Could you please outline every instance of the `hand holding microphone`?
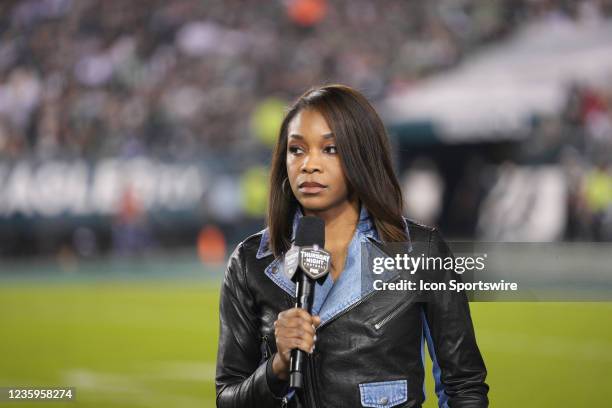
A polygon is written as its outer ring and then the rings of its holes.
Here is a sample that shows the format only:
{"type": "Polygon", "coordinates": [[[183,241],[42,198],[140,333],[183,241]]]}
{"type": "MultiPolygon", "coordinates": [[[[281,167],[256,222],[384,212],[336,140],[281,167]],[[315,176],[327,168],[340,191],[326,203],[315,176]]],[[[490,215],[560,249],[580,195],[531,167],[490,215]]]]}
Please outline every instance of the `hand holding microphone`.
{"type": "Polygon", "coordinates": [[[275,332],[277,351],[273,365],[273,370],[280,379],[289,380],[289,374],[291,354],[292,350],[299,349],[307,353],[311,353],[314,349],[316,338],[316,328],[320,324],[320,320],[319,316],[312,316],[306,311],[300,308],[295,307],[284,311],[279,314],[278,319],[275,323],[275,332]]]}
{"type": "Polygon", "coordinates": [[[330,254],[324,250],[325,238],[325,228],[323,219],[315,217],[306,216],[301,218],[296,233],[295,245],[285,254],[285,273],[296,282],[296,306],[279,314],[279,318],[275,323],[275,334],[278,352],[273,363],[273,369],[280,378],[285,379],[289,376],[290,388],[303,388],[303,366],[306,360],[306,354],[313,351],[316,337],[315,329],[320,323],[320,317],[310,315],[314,296],[314,280],[323,280],[329,270],[330,254]]]}

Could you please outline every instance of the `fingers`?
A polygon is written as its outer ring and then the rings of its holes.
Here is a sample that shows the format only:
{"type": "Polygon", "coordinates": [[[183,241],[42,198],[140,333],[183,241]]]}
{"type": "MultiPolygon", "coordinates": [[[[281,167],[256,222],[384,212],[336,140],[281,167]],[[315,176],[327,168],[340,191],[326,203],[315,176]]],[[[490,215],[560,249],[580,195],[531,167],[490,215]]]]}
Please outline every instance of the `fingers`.
{"type": "Polygon", "coordinates": [[[320,324],[320,317],[311,315],[303,309],[296,308],[292,308],[279,313],[278,318],[274,323],[277,346],[278,350],[287,357],[291,349],[299,349],[311,354],[314,351],[316,339],[316,329],[320,324]]]}
{"type": "Polygon", "coordinates": [[[311,354],[314,350],[314,337],[306,338],[284,337],[282,336],[277,338],[277,344],[282,346],[282,351],[288,356],[292,349],[299,349],[305,352],[311,354]]]}
{"type": "Polygon", "coordinates": [[[295,307],[290,309],[289,309],[279,313],[278,317],[279,319],[284,318],[300,317],[305,320],[308,320],[310,323],[313,318],[313,316],[309,314],[306,310],[299,308],[295,307]]]}
{"type": "Polygon", "coordinates": [[[279,329],[293,330],[297,331],[297,335],[301,336],[306,334],[313,335],[315,334],[315,326],[309,322],[303,319],[299,318],[294,318],[292,319],[286,319],[278,320],[274,323],[275,331],[279,329]]]}
{"type": "MultiPolygon", "coordinates": [[[[286,337],[303,338],[313,338],[316,336],[310,325],[309,330],[306,331],[304,327],[290,328],[283,328],[282,335],[286,337]]],[[[279,330],[275,330],[275,333],[280,332],[280,328],[279,330]]]]}
{"type": "Polygon", "coordinates": [[[278,319],[274,323],[275,328],[280,326],[290,328],[298,327],[304,325],[305,330],[307,326],[311,326],[313,331],[320,323],[320,319],[318,316],[314,316],[314,317],[304,310],[299,308],[293,308],[282,312],[278,314],[278,319]]]}

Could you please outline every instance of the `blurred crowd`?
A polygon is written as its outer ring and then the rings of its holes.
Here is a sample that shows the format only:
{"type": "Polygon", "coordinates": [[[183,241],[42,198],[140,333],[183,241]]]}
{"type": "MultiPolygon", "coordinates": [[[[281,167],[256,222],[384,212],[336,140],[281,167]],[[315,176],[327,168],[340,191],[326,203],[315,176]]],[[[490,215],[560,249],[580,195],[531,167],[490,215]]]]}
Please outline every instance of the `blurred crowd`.
{"type": "MultiPolygon", "coordinates": [[[[376,102],[406,90],[425,77],[451,69],[473,53],[511,34],[521,25],[537,19],[556,19],[588,24],[612,16],[612,0],[408,0],[275,0],[270,2],[226,0],[3,0],[0,4],[0,165],[20,161],[81,160],[91,164],[103,158],[147,157],[175,163],[199,161],[217,176],[208,194],[201,217],[221,224],[223,231],[176,224],[191,243],[197,239],[200,256],[217,260],[224,249],[223,233],[229,241],[244,234],[245,222],[256,220],[258,226],[265,207],[266,162],[285,105],[312,85],[337,82],[356,87],[376,102]],[[241,209],[237,197],[250,205],[241,209]]],[[[561,165],[569,183],[567,239],[612,240],[612,89],[576,84],[569,89],[566,109],[557,116],[534,118],[531,132],[519,155],[521,163],[561,165]]],[[[157,242],[137,193],[120,199],[111,230],[102,227],[102,235],[117,253],[141,252],[157,242]]],[[[30,219],[20,231],[23,239],[16,239],[12,223],[0,231],[3,243],[12,243],[6,254],[28,249],[44,252],[45,245],[32,246],[33,236],[53,241],[49,231],[30,219]]],[[[100,230],[63,226],[77,253],[94,253],[100,230]]],[[[426,187],[443,183],[429,180],[419,184],[412,177],[411,186],[420,186],[418,198],[426,197],[426,187]]],[[[424,202],[435,224],[439,220],[431,204],[441,193],[432,190],[430,200],[424,202]]],[[[455,189],[465,202],[470,186],[455,189]]],[[[451,219],[460,224],[466,217],[464,212],[451,219]]],[[[479,207],[470,203],[465,211],[477,212],[479,207]]],[[[474,230],[473,222],[463,230],[474,230]]]]}
{"type": "Polygon", "coordinates": [[[453,66],[474,48],[508,34],[518,22],[545,15],[564,18],[578,18],[586,13],[609,15],[612,8],[610,0],[593,2],[508,0],[366,1],[285,0],[268,2],[225,0],[154,0],[146,1],[92,0],[4,0],[0,5],[0,159],[128,156],[142,153],[158,157],[177,159],[194,157],[214,160],[221,151],[227,157],[257,148],[258,140],[252,137],[252,114],[263,97],[274,96],[286,102],[314,84],[339,81],[359,88],[375,99],[403,89],[422,76],[453,66]]]}
{"type": "Polygon", "coordinates": [[[565,109],[557,116],[534,119],[532,134],[524,145],[523,160],[533,163],[556,163],[561,165],[567,182],[568,194],[566,238],[602,241],[612,241],[612,83],[607,87],[598,89],[585,85],[575,84],[568,89],[565,109]]]}

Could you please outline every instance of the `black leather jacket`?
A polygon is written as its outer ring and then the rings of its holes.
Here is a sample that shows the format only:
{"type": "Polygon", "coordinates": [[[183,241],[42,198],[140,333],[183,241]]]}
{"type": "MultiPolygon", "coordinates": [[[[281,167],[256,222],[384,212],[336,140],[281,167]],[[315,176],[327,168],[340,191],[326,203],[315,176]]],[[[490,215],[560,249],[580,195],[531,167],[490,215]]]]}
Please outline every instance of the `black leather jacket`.
{"type": "MultiPolygon", "coordinates": [[[[262,272],[276,269],[274,256],[269,252],[262,254],[261,246],[265,230],[248,238],[237,246],[230,258],[221,289],[220,308],[220,333],[218,349],[216,384],[218,407],[306,407],[310,408],[337,407],[421,407],[424,400],[424,341],[428,338],[437,384],[436,389],[441,407],[472,408],[488,406],[485,366],[476,343],[467,299],[464,293],[443,292],[428,302],[410,301],[404,291],[373,291],[321,324],[318,330],[315,352],[307,358],[305,392],[286,397],[286,383],[273,376],[270,363],[276,350],[273,324],[280,312],[294,306],[295,298],[262,272]]],[[[429,256],[447,256],[452,255],[437,230],[406,220],[411,242],[423,242],[429,256]]]]}

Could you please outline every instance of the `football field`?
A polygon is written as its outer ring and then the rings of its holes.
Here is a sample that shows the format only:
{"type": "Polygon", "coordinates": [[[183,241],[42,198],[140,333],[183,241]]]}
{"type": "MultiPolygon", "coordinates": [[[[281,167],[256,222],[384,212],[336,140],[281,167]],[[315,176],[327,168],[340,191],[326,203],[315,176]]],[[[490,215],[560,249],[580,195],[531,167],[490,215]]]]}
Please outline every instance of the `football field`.
{"type": "MultiPolygon", "coordinates": [[[[184,274],[177,278],[94,275],[90,278],[34,279],[4,279],[0,281],[0,386],[31,387],[69,386],[76,388],[76,401],[69,403],[53,403],[57,407],[215,407],[214,376],[218,329],[218,305],[219,271],[202,276],[198,274],[184,274]]],[[[608,407],[612,394],[612,303],[518,303],[472,303],[471,307],[479,344],[489,372],[491,407],[608,407]]],[[[436,407],[430,373],[426,407],[436,407]]],[[[40,406],[40,403],[0,403],[0,406],[40,406]]]]}

